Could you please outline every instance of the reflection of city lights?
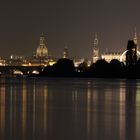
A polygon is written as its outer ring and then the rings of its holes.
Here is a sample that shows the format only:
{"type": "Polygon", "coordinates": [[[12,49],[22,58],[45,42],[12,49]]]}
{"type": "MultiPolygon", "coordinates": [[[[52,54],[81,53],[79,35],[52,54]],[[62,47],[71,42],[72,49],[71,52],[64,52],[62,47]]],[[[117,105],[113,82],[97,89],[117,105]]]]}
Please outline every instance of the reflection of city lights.
{"type": "Polygon", "coordinates": [[[3,93],[1,94],[0,95],[0,129],[2,133],[4,133],[5,123],[5,97],[6,99],[5,94],[5,87],[1,86],[0,87],[0,93],[3,93]]]}
{"type": "Polygon", "coordinates": [[[25,134],[26,130],[26,123],[27,119],[26,121],[27,113],[26,115],[27,111],[27,97],[26,84],[27,83],[23,82],[23,86],[22,95],[22,130],[23,136],[25,134]]]}
{"type": "Polygon", "coordinates": [[[120,102],[120,107],[119,105],[120,114],[119,119],[120,117],[120,123],[119,121],[120,125],[120,137],[121,139],[125,139],[124,134],[125,136],[125,130],[126,132],[125,127],[126,124],[125,123],[125,118],[124,114],[126,113],[125,110],[126,103],[125,105],[126,101],[126,91],[125,82],[120,82],[120,90],[119,94],[120,98],[119,96],[120,100],[119,98],[120,102]]]}

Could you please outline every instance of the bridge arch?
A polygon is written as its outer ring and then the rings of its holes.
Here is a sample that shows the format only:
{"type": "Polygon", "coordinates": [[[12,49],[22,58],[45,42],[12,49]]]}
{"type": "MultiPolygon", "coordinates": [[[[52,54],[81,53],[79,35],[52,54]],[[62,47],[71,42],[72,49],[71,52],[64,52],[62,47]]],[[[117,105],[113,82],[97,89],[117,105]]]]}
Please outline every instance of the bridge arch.
{"type": "Polygon", "coordinates": [[[16,75],[23,75],[23,72],[20,70],[13,70],[13,74],[16,75]]]}

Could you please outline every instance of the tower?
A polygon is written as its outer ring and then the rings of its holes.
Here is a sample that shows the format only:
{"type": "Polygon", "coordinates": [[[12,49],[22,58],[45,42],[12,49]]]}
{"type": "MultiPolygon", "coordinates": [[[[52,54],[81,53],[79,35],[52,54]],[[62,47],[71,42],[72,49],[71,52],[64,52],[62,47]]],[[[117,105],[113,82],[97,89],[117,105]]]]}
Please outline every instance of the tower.
{"type": "Polygon", "coordinates": [[[36,52],[36,56],[39,57],[43,58],[48,57],[48,49],[47,49],[44,35],[42,34],[40,37],[39,46],[37,48],[36,52]]]}
{"type": "Polygon", "coordinates": [[[133,40],[135,44],[137,47],[138,50],[138,40],[136,28],[135,28],[134,32],[134,36],[133,40]]]}
{"type": "Polygon", "coordinates": [[[99,53],[98,40],[97,34],[95,34],[94,42],[92,43],[93,51],[93,63],[95,63],[99,58],[99,53]]]}
{"type": "Polygon", "coordinates": [[[68,58],[68,50],[67,46],[66,46],[63,53],[63,58],[68,58]]]}

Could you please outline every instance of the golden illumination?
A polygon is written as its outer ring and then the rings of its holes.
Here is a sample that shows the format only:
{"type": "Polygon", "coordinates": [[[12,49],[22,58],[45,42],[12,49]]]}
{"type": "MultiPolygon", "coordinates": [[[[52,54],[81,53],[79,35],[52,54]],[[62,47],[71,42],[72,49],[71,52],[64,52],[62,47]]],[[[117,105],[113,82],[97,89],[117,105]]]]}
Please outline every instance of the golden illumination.
{"type": "Polygon", "coordinates": [[[27,115],[27,94],[26,87],[26,83],[27,82],[23,81],[23,88],[22,92],[23,90],[22,95],[22,129],[23,137],[26,131],[27,115]]]}
{"type": "Polygon", "coordinates": [[[49,61],[49,65],[52,66],[57,62],[55,61],[49,61]]]}
{"type": "Polygon", "coordinates": [[[38,47],[36,51],[36,56],[39,57],[48,57],[48,50],[46,46],[45,37],[42,35],[40,38],[39,46],[38,47]]]}

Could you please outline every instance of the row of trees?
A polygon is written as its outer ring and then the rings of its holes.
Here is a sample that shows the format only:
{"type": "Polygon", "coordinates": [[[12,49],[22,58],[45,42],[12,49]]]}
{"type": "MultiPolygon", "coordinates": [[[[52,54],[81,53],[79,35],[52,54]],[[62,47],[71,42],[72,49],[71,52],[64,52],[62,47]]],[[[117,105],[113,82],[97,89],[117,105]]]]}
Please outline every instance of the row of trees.
{"type": "Polygon", "coordinates": [[[77,66],[75,69],[73,61],[69,59],[59,59],[57,63],[52,66],[46,66],[42,72],[40,72],[40,76],[63,77],[92,77],[109,78],[140,78],[140,61],[139,59],[135,65],[126,65],[123,63],[115,59],[114,59],[109,63],[106,61],[102,59],[98,60],[95,64],[94,62],[89,68],[86,62],[81,63],[78,68],[77,66]]]}

